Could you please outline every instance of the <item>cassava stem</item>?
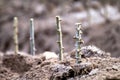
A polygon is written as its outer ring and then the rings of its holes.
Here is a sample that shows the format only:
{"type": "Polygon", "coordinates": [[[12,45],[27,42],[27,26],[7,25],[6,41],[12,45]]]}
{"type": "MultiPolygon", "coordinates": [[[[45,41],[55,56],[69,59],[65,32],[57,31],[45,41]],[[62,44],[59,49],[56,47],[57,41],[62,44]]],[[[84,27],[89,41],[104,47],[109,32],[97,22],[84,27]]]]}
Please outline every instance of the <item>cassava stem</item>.
{"type": "Polygon", "coordinates": [[[81,35],[82,34],[81,25],[80,23],[76,23],[77,27],[76,30],[76,34],[74,38],[76,41],[75,48],[76,46],[76,54],[75,59],[76,57],[76,63],[78,64],[81,60],[81,44],[83,44],[83,41],[81,35]]]}
{"type": "Polygon", "coordinates": [[[59,60],[61,60],[62,62],[63,58],[63,51],[64,49],[62,41],[62,35],[61,26],[60,22],[61,20],[59,16],[56,16],[56,21],[57,27],[58,39],[57,44],[58,42],[59,50],[60,50],[59,55],[59,60]]]}
{"type": "Polygon", "coordinates": [[[15,50],[15,54],[18,54],[18,48],[19,50],[18,43],[18,18],[16,17],[14,17],[13,25],[14,31],[14,42],[15,48],[14,52],[15,50]]]}
{"type": "Polygon", "coordinates": [[[33,55],[35,55],[35,46],[34,33],[34,19],[32,17],[30,20],[30,53],[33,55]]]}

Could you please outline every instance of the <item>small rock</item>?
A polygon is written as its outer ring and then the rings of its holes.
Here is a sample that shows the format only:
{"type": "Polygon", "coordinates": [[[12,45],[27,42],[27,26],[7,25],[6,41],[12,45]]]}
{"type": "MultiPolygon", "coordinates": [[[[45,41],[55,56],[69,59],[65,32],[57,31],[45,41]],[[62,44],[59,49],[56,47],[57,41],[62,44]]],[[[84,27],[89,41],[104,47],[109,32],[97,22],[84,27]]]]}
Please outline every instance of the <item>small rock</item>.
{"type": "Polygon", "coordinates": [[[94,69],[88,74],[91,75],[95,75],[98,71],[98,69],[94,69]]]}
{"type": "Polygon", "coordinates": [[[112,69],[118,71],[118,67],[114,65],[113,64],[112,69]]]}
{"type": "Polygon", "coordinates": [[[47,51],[43,53],[43,57],[44,55],[46,59],[57,58],[58,58],[58,57],[55,52],[49,52],[47,51]]]}

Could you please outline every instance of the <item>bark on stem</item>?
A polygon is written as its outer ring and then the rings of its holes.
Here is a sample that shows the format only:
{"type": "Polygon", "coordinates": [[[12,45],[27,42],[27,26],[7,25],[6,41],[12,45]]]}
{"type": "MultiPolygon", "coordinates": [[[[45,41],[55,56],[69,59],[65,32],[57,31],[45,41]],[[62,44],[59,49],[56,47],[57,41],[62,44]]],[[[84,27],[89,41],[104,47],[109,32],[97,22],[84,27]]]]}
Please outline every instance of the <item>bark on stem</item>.
{"type": "Polygon", "coordinates": [[[75,59],[76,57],[76,62],[77,64],[81,62],[81,46],[83,43],[83,41],[81,35],[82,34],[81,25],[80,23],[75,24],[77,25],[76,32],[76,34],[74,38],[76,41],[75,45],[76,49],[76,54],[75,59]]]}
{"type": "Polygon", "coordinates": [[[14,17],[13,25],[14,31],[14,41],[15,49],[14,47],[15,54],[18,54],[18,48],[19,50],[18,43],[18,18],[16,17],[14,17]]]}
{"type": "Polygon", "coordinates": [[[32,17],[30,20],[30,53],[33,55],[35,55],[35,46],[34,33],[34,19],[32,17]]]}
{"type": "Polygon", "coordinates": [[[60,50],[59,53],[59,60],[61,60],[62,62],[63,58],[63,51],[64,49],[62,41],[62,35],[61,26],[60,22],[61,20],[59,16],[56,16],[56,21],[57,27],[58,39],[57,44],[58,42],[59,50],[60,50]]]}

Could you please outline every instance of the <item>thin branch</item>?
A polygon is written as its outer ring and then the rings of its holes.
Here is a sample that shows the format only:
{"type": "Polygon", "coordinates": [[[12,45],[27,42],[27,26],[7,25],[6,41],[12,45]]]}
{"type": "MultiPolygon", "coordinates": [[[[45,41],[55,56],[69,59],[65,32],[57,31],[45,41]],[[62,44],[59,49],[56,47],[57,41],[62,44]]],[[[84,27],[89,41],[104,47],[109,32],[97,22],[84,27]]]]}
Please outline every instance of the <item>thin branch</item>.
{"type": "Polygon", "coordinates": [[[35,46],[34,33],[34,19],[32,17],[30,20],[30,53],[33,55],[35,55],[35,49],[36,51],[35,46]]]}
{"type": "Polygon", "coordinates": [[[56,21],[57,27],[58,39],[57,44],[58,42],[59,49],[60,51],[59,56],[59,60],[61,60],[62,62],[63,58],[63,51],[64,49],[62,41],[62,35],[61,26],[60,22],[61,20],[59,16],[56,16],[56,21]]]}
{"type": "Polygon", "coordinates": [[[15,54],[18,54],[18,48],[19,50],[18,43],[18,18],[16,17],[14,17],[13,25],[14,31],[14,42],[15,48],[14,52],[15,50],[15,54]]]}
{"type": "Polygon", "coordinates": [[[75,45],[76,49],[76,56],[75,59],[76,57],[76,62],[77,64],[81,62],[81,46],[83,43],[83,41],[81,35],[82,34],[81,25],[80,23],[75,24],[77,25],[76,32],[76,34],[74,38],[76,41],[75,45]]]}

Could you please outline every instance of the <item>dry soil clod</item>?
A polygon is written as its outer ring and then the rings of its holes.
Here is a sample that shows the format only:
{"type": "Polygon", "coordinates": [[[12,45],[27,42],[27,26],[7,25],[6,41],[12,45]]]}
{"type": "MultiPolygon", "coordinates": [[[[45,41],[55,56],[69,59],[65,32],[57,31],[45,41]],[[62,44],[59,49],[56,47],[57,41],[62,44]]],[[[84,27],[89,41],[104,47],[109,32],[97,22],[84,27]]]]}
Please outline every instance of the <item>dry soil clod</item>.
{"type": "Polygon", "coordinates": [[[62,64],[56,64],[51,67],[50,70],[53,72],[50,78],[50,80],[69,80],[67,79],[72,78],[78,76],[86,75],[90,73],[93,69],[97,68],[97,66],[96,65],[89,62],[85,62],[85,63],[76,64],[71,66],[69,65],[70,66],[66,66],[62,64]]]}

